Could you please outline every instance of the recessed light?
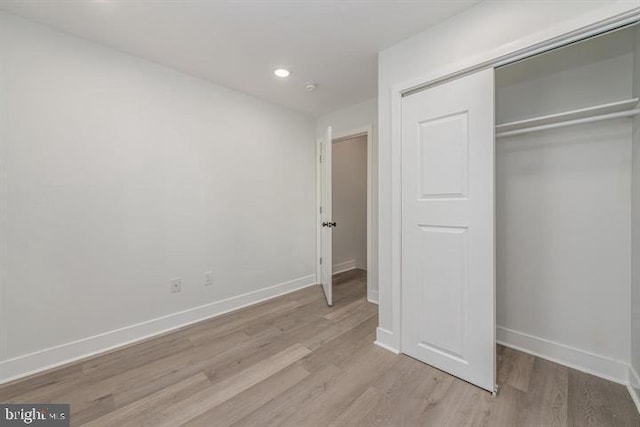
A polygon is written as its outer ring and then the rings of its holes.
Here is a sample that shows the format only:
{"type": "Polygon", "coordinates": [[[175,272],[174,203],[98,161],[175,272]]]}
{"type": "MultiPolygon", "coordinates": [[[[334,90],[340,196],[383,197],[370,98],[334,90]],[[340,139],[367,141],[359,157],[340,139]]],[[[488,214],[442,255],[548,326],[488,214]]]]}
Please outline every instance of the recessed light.
{"type": "Polygon", "coordinates": [[[279,68],[279,69],[274,70],[274,73],[277,77],[284,78],[288,77],[291,74],[289,70],[283,68],[279,68]]]}

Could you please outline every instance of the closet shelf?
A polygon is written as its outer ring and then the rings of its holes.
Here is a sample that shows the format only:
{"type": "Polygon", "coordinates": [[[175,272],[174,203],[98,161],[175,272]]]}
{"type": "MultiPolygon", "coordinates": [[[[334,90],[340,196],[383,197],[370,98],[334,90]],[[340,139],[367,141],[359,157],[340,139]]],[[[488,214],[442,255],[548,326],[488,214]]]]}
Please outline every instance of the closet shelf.
{"type": "Polygon", "coordinates": [[[629,117],[640,114],[639,97],[626,100],[593,106],[585,108],[562,112],[544,116],[496,125],[496,138],[518,135],[538,131],[591,122],[624,117],[629,117]]]}

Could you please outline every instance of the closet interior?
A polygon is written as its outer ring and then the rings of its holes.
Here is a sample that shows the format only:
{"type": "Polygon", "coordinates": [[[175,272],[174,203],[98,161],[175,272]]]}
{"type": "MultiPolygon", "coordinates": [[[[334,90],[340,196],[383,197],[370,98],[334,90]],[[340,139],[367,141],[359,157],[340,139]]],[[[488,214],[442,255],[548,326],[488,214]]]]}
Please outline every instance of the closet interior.
{"type": "Polygon", "coordinates": [[[622,372],[637,355],[640,321],[639,257],[640,251],[640,132],[640,32],[637,25],[619,29],[501,67],[496,70],[495,188],[496,192],[496,309],[497,341],[573,365],[620,382],[628,373],[622,372]]]}

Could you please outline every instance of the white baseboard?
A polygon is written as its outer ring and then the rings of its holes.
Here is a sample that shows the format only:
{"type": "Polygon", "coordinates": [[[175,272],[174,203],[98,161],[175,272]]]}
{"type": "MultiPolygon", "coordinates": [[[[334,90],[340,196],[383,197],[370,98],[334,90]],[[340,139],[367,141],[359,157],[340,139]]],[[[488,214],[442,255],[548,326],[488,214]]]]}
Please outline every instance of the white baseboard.
{"type": "Polygon", "coordinates": [[[277,297],[316,284],[316,278],[314,274],[272,286],[168,315],[64,344],[6,360],[0,362],[0,384],[14,380],[92,356],[168,332],[207,319],[214,317],[277,297]]]}
{"type": "Polygon", "coordinates": [[[389,331],[379,327],[376,330],[376,341],[373,343],[376,345],[395,354],[401,353],[394,343],[393,334],[389,331]]]}
{"type": "Polygon", "coordinates": [[[352,270],[356,268],[356,261],[354,260],[348,260],[348,261],[336,264],[333,265],[332,270],[332,274],[336,274],[352,270]]]}
{"type": "Polygon", "coordinates": [[[631,366],[629,368],[629,382],[627,385],[627,387],[639,413],[640,413],[640,376],[636,370],[631,366]]]}
{"type": "Polygon", "coordinates": [[[376,290],[368,290],[367,297],[368,302],[375,304],[379,304],[378,293],[378,291],[376,290]]]}
{"type": "Polygon", "coordinates": [[[570,346],[534,336],[521,332],[502,327],[497,327],[497,343],[566,366],[625,385],[629,382],[629,367],[626,362],[599,355],[570,346]]]}

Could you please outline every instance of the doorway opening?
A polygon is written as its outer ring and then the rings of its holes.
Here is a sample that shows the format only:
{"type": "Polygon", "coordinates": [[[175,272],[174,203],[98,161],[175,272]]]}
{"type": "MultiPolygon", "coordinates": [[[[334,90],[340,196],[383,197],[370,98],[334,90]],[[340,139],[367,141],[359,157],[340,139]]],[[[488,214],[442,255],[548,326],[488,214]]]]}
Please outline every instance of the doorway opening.
{"type": "Polygon", "coordinates": [[[372,217],[373,211],[372,188],[372,125],[362,128],[334,135],[329,127],[323,138],[318,139],[318,174],[317,201],[318,225],[317,230],[318,254],[317,275],[329,304],[333,304],[333,284],[356,281],[366,283],[367,301],[377,303],[376,293],[371,274],[374,263],[372,252],[372,217]]]}
{"type": "Polygon", "coordinates": [[[332,231],[332,272],[334,284],[338,285],[346,280],[366,281],[367,265],[367,134],[363,134],[332,140],[332,195],[333,221],[336,225],[332,231]]]}

